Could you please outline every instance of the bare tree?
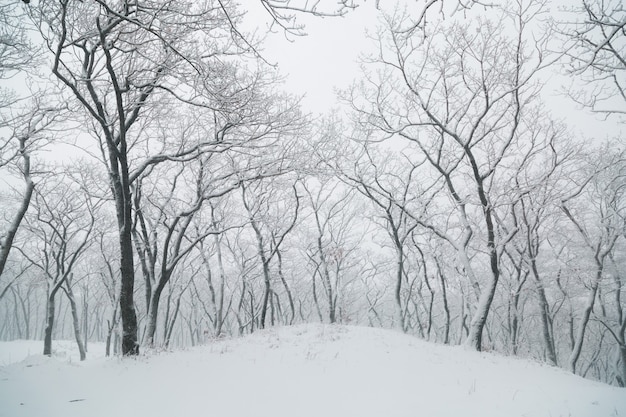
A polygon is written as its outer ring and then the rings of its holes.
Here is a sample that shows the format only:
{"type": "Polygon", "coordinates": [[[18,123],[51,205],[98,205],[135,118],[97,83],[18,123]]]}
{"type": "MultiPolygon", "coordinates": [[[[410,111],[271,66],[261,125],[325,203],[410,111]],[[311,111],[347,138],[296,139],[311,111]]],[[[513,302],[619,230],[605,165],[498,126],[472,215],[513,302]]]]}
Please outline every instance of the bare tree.
{"type": "MultiPolygon", "coordinates": [[[[258,256],[261,262],[262,274],[264,286],[261,307],[259,324],[261,329],[265,328],[268,308],[270,304],[272,291],[272,283],[271,262],[278,252],[286,237],[293,229],[297,222],[300,209],[300,198],[295,181],[291,186],[291,190],[286,192],[277,187],[273,189],[267,187],[271,182],[261,180],[247,184],[242,182],[241,187],[242,203],[248,215],[248,219],[255,236],[258,256]],[[292,213],[286,222],[281,221],[287,211],[292,213]],[[273,203],[279,209],[272,209],[273,203]],[[293,199],[289,193],[293,191],[293,199]]],[[[274,324],[274,316],[272,315],[271,320],[274,324]]]]}
{"type": "Polygon", "coordinates": [[[542,271],[540,271],[539,260],[540,252],[546,237],[543,232],[544,223],[551,220],[549,216],[551,204],[549,200],[552,189],[547,186],[531,194],[523,196],[515,209],[520,213],[514,212],[520,228],[520,236],[525,240],[518,246],[514,244],[519,259],[524,263],[525,268],[532,278],[536,291],[539,308],[539,313],[543,340],[546,352],[547,363],[557,365],[557,359],[553,333],[552,317],[545,287],[542,271]]]}
{"type": "Polygon", "coordinates": [[[576,5],[567,7],[564,19],[555,23],[564,39],[567,70],[573,75],[579,77],[588,88],[571,87],[568,94],[578,103],[598,113],[608,116],[613,114],[620,115],[626,114],[626,83],[624,78],[626,74],[626,9],[620,0],[579,0],[576,5]]]}
{"type": "Polygon", "coordinates": [[[119,333],[118,329],[119,319],[119,292],[117,287],[119,282],[119,272],[115,267],[116,261],[114,251],[111,251],[111,243],[115,241],[104,229],[98,230],[94,238],[97,244],[97,256],[99,267],[97,271],[98,277],[105,292],[105,299],[109,302],[110,316],[106,320],[105,355],[110,357],[112,345],[115,353],[118,351],[118,345],[119,333]]]}
{"type": "MultiPolygon", "coordinates": [[[[31,155],[35,148],[41,145],[42,138],[55,117],[54,113],[44,102],[44,93],[31,91],[18,93],[13,89],[5,86],[19,84],[18,74],[29,73],[38,65],[41,48],[32,42],[27,28],[23,23],[25,17],[24,6],[15,2],[0,5],[0,83],[0,145],[0,169],[18,177],[23,181],[24,190],[19,193],[21,201],[11,214],[7,213],[5,218],[9,218],[8,225],[3,225],[0,237],[0,277],[3,272],[17,232],[30,203],[35,185],[31,171],[31,155]]],[[[0,294],[5,294],[12,282],[9,282],[0,294]]]]}
{"type": "Polygon", "coordinates": [[[344,174],[349,182],[372,203],[381,221],[380,225],[387,233],[394,251],[396,260],[394,287],[395,313],[394,317],[397,327],[403,331],[407,331],[406,314],[408,307],[408,301],[403,295],[403,284],[407,276],[407,258],[413,232],[419,224],[408,212],[421,209],[421,207],[414,208],[417,186],[415,182],[415,175],[421,163],[414,164],[407,158],[403,158],[409,168],[404,170],[401,165],[402,161],[395,161],[390,158],[383,162],[378,161],[372,156],[373,152],[365,146],[363,152],[364,159],[355,164],[355,172],[344,174]]]}
{"type": "MultiPolygon", "coordinates": [[[[561,209],[572,225],[574,230],[580,237],[588,255],[593,261],[592,275],[589,279],[587,296],[577,328],[571,353],[568,360],[568,366],[572,372],[576,372],[589,322],[598,296],[600,285],[606,275],[605,270],[616,245],[617,240],[622,237],[624,228],[624,219],[618,215],[619,211],[623,211],[623,177],[624,155],[615,152],[611,158],[605,150],[601,159],[595,158],[587,168],[586,173],[581,184],[568,196],[562,199],[561,209]],[[578,198],[585,194],[589,197],[585,199],[584,207],[576,203],[578,198]],[[596,220],[600,226],[592,229],[588,223],[596,220]],[[590,205],[595,209],[590,213],[586,210],[590,205]]],[[[616,342],[621,345],[620,339],[616,336],[616,342]]],[[[624,350],[619,345],[620,353],[624,350]]]]}
{"type": "Polygon", "coordinates": [[[463,227],[457,238],[421,218],[422,224],[456,247],[463,260],[463,267],[477,291],[478,299],[466,343],[477,350],[481,349],[483,332],[500,276],[500,258],[504,247],[516,233],[518,229],[498,230],[497,219],[504,195],[494,193],[506,179],[504,167],[516,148],[520,146],[526,133],[525,126],[534,116],[531,103],[537,99],[536,74],[550,62],[544,52],[547,35],[535,41],[534,53],[526,44],[528,27],[543,10],[543,4],[517,2],[511,11],[501,11],[498,21],[481,18],[471,23],[440,25],[426,32],[406,32],[402,28],[408,17],[401,13],[387,18],[387,32],[381,32],[378,39],[379,53],[367,61],[377,72],[366,73],[364,82],[345,97],[353,106],[355,116],[359,122],[388,137],[396,135],[415,143],[431,168],[450,197],[463,227]],[[486,256],[483,261],[489,267],[480,283],[467,251],[470,245],[481,245],[486,256]],[[505,24],[515,28],[515,36],[507,36],[502,29],[505,24]]]}
{"type": "Polygon", "coordinates": [[[68,178],[54,178],[35,195],[36,212],[27,227],[35,239],[20,251],[43,275],[47,284],[46,323],[44,338],[44,355],[50,355],[52,347],[52,335],[55,317],[56,295],[61,290],[67,294],[71,304],[75,333],[81,356],[81,361],[85,359],[84,343],[81,341],[76,306],[72,289],[72,278],[78,262],[92,241],[92,232],[95,222],[94,210],[86,209],[91,203],[89,199],[78,195],[72,183],[63,182],[68,178]]]}
{"type": "MultiPolygon", "coordinates": [[[[0,81],[12,77],[17,73],[32,68],[36,62],[40,50],[31,40],[27,29],[23,23],[25,17],[24,6],[16,2],[0,4],[0,81]]],[[[4,107],[11,103],[15,97],[10,91],[3,89],[0,92],[0,107],[4,107]]]]}
{"type": "MultiPolygon", "coordinates": [[[[119,234],[121,283],[120,310],[123,327],[123,355],[138,354],[137,321],[133,298],[134,286],[134,265],[132,235],[132,182],[151,166],[167,160],[183,160],[194,156],[206,145],[221,141],[247,101],[248,93],[260,78],[253,77],[248,85],[236,81],[239,75],[231,58],[221,59],[245,52],[255,45],[249,38],[243,46],[231,31],[242,15],[227,1],[181,2],[126,1],[114,5],[102,0],[86,3],[65,0],[57,3],[43,2],[30,10],[53,58],[52,72],[73,95],[86,116],[87,124],[97,139],[108,168],[111,192],[115,200],[119,234]],[[218,110],[226,117],[213,124],[217,130],[193,143],[180,146],[163,147],[167,142],[161,142],[162,151],[156,155],[139,152],[137,144],[150,138],[147,120],[154,120],[172,111],[177,102],[209,110],[218,110]]],[[[150,144],[143,149],[151,151],[158,145],[150,144]]]]}
{"type": "Polygon", "coordinates": [[[365,233],[365,230],[358,230],[357,222],[358,218],[354,210],[354,196],[351,189],[345,189],[345,185],[333,177],[316,180],[311,179],[303,184],[307,199],[306,211],[310,214],[312,225],[303,232],[309,242],[306,248],[305,252],[312,269],[312,282],[316,291],[317,287],[315,283],[319,282],[323,291],[328,313],[327,318],[330,323],[341,322],[340,311],[341,296],[349,278],[359,240],[358,236],[365,233]]]}
{"type": "MultiPolygon", "coordinates": [[[[14,175],[22,180],[24,189],[14,193],[19,196],[18,208],[8,207],[4,208],[12,211],[4,215],[10,219],[0,234],[0,277],[3,272],[19,228],[29,207],[35,187],[35,183],[31,161],[31,156],[34,151],[48,142],[52,134],[50,130],[53,124],[59,115],[59,110],[46,105],[42,96],[26,99],[18,104],[13,104],[10,111],[0,108],[0,147],[0,169],[12,177],[14,175]]],[[[9,288],[10,283],[6,285],[5,290],[9,288]]],[[[4,291],[4,289],[0,294],[0,300],[4,291]]]]}
{"type": "MultiPolygon", "coordinates": [[[[217,338],[222,337],[227,316],[233,301],[233,295],[231,292],[227,303],[226,284],[227,277],[226,269],[224,265],[223,244],[223,238],[222,234],[215,234],[213,244],[205,244],[205,241],[201,241],[198,246],[203,266],[205,269],[205,280],[209,294],[210,308],[205,301],[206,297],[200,291],[196,282],[192,282],[193,294],[198,301],[213,331],[212,336],[217,338]],[[215,267],[211,261],[211,254],[215,254],[215,267]]],[[[223,226],[215,212],[216,208],[216,204],[211,204],[211,223],[214,230],[221,230],[223,226]]]]}
{"type": "MultiPolygon", "coordinates": [[[[149,321],[146,335],[149,345],[154,346],[161,295],[178,265],[208,236],[221,233],[212,229],[213,221],[202,226],[201,212],[206,201],[224,195],[237,187],[237,182],[224,185],[217,180],[213,183],[207,181],[208,176],[205,172],[213,161],[209,156],[188,164],[178,163],[170,170],[156,170],[165,173],[154,177],[156,182],[148,187],[149,177],[141,177],[136,181],[134,201],[136,218],[134,231],[135,241],[146,285],[146,305],[149,321]],[[195,184],[185,183],[194,178],[185,178],[185,174],[195,175],[195,184]],[[196,166],[189,174],[187,165],[196,166]]],[[[163,164],[159,168],[166,168],[163,164]]]]}

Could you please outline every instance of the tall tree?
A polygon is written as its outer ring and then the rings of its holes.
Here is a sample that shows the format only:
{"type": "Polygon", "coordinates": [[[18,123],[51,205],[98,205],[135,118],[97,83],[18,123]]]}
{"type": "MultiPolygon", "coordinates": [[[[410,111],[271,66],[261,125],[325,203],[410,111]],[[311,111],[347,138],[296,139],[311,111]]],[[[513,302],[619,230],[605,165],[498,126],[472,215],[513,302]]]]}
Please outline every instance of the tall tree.
{"type": "MultiPolygon", "coordinates": [[[[311,214],[307,216],[312,224],[303,231],[307,241],[306,253],[312,273],[313,292],[320,287],[315,283],[320,282],[328,310],[328,321],[332,323],[341,322],[341,301],[344,287],[349,283],[350,269],[355,265],[354,256],[360,241],[355,235],[366,231],[356,232],[358,217],[354,207],[354,193],[335,177],[328,178],[310,179],[303,184],[306,198],[305,212],[311,214]]],[[[313,294],[315,300],[318,300],[317,294],[313,294]]]]}
{"type": "MultiPolygon", "coordinates": [[[[111,2],[104,0],[89,2],[64,0],[57,2],[42,2],[30,12],[53,57],[52,73],[73,95],[86,116],[85,120],[97,140],[108,169],[111,192],[114,197],[119,233],[121,283],[120,310],[123,327],[123,354],[138,354],[137,321],[133,298],[134,286],[134,264],[132,238],[132,182],[151,166],[167,160],[185,159],[202,150],[206,145],[221,141],[248,104],[245,97],[259,79],[253,77],[252,84],[243,85],[235,80],[248,70],[233,65],[237,55],[258,58],[256,39],[243,34],[238,28],[242,15],[231,1],[213,0],[203,2],[183,1],[133,1],[111,2]],[[150,136],[149,121],[165,118],[177,103],[221,113],[214,124],[216,130],[210,136],[199,138],[197,142],[165,147],[156,155],[150,152],[159,147],[150,136]],[[141,151],[137,148],[142,141],[146,144],[141,151]]],[[[288,16],[274,12],[273,17],[278,22],[289,22],[288,16]]],[[[271,11],[276,11],[280,5],[266,0],[263,4],[271,11]]],[[[284,10],[299,9],[288,2],[282,4],[284,10]]],[[[315,9],[304,8],[305,13],[315,9]]]]}
{"type": "MultiPolygon", "coordinates": [[[[19,94],[12,86],[24,83],[18,76],[32,71],[39,63],[40,48],[30,40],[30,35],[23,24],[24,16],[23,5],[16,2],[0,4],[0,169],[6,177],[16,175],[23,181],[23,190],[16,194],[20,196],[17,207],[5,205],[5,219],[9,219],[6,227],[2,227],[0,238],[0,278],[2,275],[20,225],[29,207],[35,186],[31,165],[31,155],[46,136],[46,132],[57,115],[45,102],[43,92],[25,88],[19,94]]],[[[0,298],[4,295],[11,285],[12,281],[0,291],[0,298]]]]}
{"type": "Polygon", "coordinates": [[[146,310],[149,320],[146,335],[149,344],[154,346],[161,296],[166,286],[170,281],[178,265],[184,261],[187,256],[209,236],[221,233],[213,228],[213,222],[204,222],[201,216],[205,202],[224,195],[237,187],[238,182],[227,181],[231,175],[226,175],[226,180],[209,182],[206,171],[213,162],[210,154],[189,163],[177,163],[169,169],[163,163],[154,171],[161,174],[141,177],[136,181],[134,200],[136,218],[133,233],[138,255],[145,280],[146,294],[146,310]],[[196,184],[188,184],[190,180],[196,184]],[[150,179],[155,182],[149,184],[150,179]]]}
{"type": "MultiPolygon", "coordinates": [[[[563,198],[561,204],[561,209],[573,227],[574,232],[580,237],[585,254],[592,262],[587,294],[578,323],[571,353],[568,359],[568,366],[572,372],[576,372],[581,355],[589,322],[598,298],[601,283],[605,279],[607,274],[606,270],[618,240],[623,236],[625,226],[623,217],[619,216],[619,212],[624,210],[623,191],[623,172],[625,160],[623,152],[611,152],[606,149],[601,158],[597,156],[593,157],[587,166],[579,168],[585,173],[582,183],[573,190],[571,194],[563,198]],[[585,203],[581,206],[578,198],[582,195],[586,195],[585,203]],[[598,225],[590,228],[590,223],[598,225]]],[[[621,342],[617,336],[616,340],[618,346],[621,342]]],[[[619,346],[621,356],[623,353],[622,346],[619,346]]]]}
{"type": "Polygon", "coordinates": [[[498,20],[479,18],[472,22],[441,24],[428,31],[405,31],[407,15],[400,12],[387,18],[387,30],[378,35],[378,53],[366,61],[373,70],[365,73],[364,81],[345,97],[352,105],[358,122],[385,137],[398,136],[415,143],[431,168],[428,177],[435,177],[447,192],[458,216],[461,232],[452,235],[422,219],[422,224],[455,246],[463,262],[463,268],[472,281],[478,297],[466,344],[478,350],[482,348],[482,336],[500,276],[500,258],[503,249],[518,229],[499,230],[497,220],[508,194],[495,194],[506,180],[509,164],[514,153],[534,144],[524,138],[528,133],[525,127],[535,115],[533,108],[538,94],[537,73],[550,62],[544,52],[548,34],[534,40],[536,46],[529,48],[527,42],[529,28],[538,15],[543,12],[543,4],[535,2],[528,4],[518,1],[511,10],[500,10],[498,20]],[[470,245],[479,245],[483,264],[488,265],[487,271],[475,270],[478,261],[470,262],[467,251],[470,245]],[[516,29],[513,36],[502,29],[506,24],[516,29]],[[485,275],[479,280],[478,272],[485,275]]]}
{"type": "MultiPolygon", "coordinates": [[[[149,155],[137,161],[134,152],[141,141],[147,140],[146,121],[167,113],[163,106],[173,106],[176,102],[209,108],[227,107],[229,95],[236,86],[227,82],[231,66],[220,58],[244,52],[237,39],[232,38],[231,29],[241,16],[226,2],[133,1],[113,2],[104,1],[86,2],[63,0],[59,2],[41,2],[31,13],[53,57],[52,72],[63,85],[72,92],[80,108],[85,111],[86,122],[97,139],[108,168],[110,187],[115,203],[119,235],[121,283],[120,307],[123,329],[123,355],[138,354],[137,322],[134,304],[134,264],[132,238],[132,182],[150,166],[172,158],[183,158],[198,151],[207,141],[212,142],[221,139],[219,132],[190,145],[169,147],[157,155],[149,155]]],[[[145,149],[154,149],[154,145],[147,144],[145,149]]]]}
{"type": "Polygon", "coordinates": [[[384,158],[383,163],[374,156],[375,151],[364,145],[362,159],[355,164],[355,172],[345,174],[348,182],[352,184],[359,192],[371,202],[375,209],[376,214],[374,222],[380,225],[387,235],[395,254],[394,302],[395,308],[394,321],[397,328],[405,332],[409,329],[406,317],[406,312],[408,308],[408,301],[403,295],[403,286],[407,276],[408,254],[412,234],[419,224],[410,213],[417,210],[424,209],[429,203],[424,200],[424,207],[413,208],[416,199],[424,196],[417,191],[419,187],[416,183],[415,177],[419,167],[424,161],[420,163],[414,163],[406,158],[399,157],[397,161],[390,157],[384,158]]]}
{"type": "Polygon", "coordinates": [[[81,340],[72,285],[72,278],[79,261],[92,241],[92,232],[96,220],[95,211],[90,207],[91,203],[88,197],[79,194],[75,183],[64,176],[50,178],[47,183],[36,195],[35,200],[36,212],[29,223],[29,230],[34,238],[28,246],[21,251],[43,275],[47,286],[46,319],[43,355],[50,355],[52,351],[52,337],[54,325],[57,292],[61,291],[66,293],[71,303],[75,332],[81,356],[81,361],[85,359],[84,345],[81,340]]]}
{"type": "MultiPolygon", "coordinates": [[[[253,231],[256,242],[257,254],[261,263],[263,282],[263,292],[259,325],[261,329],[265,328],[267,319],[268,306],[270,305],[270,298],[273,292],[272,287],[272,280],[271,263],[278,252],[285,239],[293,229],[297,222],[300,210],[300,198],[295,181],[284,190],[268,181],[261,180],[254,182],[241,184],[242,203],[248,216],[249,223],[253,231]],[[290,213],[286,221],[281,221],[286,213],[290,213]]],[[[272,315],[271,320],[273,325],[274,319],[272,315]]]]}

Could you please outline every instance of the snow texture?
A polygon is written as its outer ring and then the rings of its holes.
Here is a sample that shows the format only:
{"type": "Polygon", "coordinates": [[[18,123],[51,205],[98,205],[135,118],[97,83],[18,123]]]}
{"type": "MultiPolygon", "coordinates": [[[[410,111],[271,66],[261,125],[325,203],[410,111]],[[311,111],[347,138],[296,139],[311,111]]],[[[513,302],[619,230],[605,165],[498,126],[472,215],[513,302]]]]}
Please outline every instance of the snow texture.
{"type": "Polygon", "coordinates": [[[90,360],[78,362],[69,342],[56,342],[57,352],[52,358],[32,354],[42,342],[0,342],[0,414],[4,417],[109,417],[144,416],[154,417],[195,416],[245,417],[250,416],[319,416],[398,417],[402,416],[447,417],[539,417],[611,417],[626,416],[626,390],[583,379],[559,369],[524,360],[468,351],[462,348],[430,344],[394,331],[367,328],[323,325],[304,325],[261,331],[243,338],[212,341],[203,346],[176,352],[149,352],[136,358],[103,358],[101,345],[91,345],[90,360]]]}

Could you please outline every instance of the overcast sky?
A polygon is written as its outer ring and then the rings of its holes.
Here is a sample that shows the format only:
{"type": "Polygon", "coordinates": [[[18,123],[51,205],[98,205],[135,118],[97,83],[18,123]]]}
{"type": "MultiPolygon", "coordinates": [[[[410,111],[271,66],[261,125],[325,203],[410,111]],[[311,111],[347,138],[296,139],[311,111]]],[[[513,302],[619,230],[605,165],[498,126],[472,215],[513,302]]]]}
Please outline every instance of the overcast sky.
{"type": "MultiPolygon", "coordinates": [[[[358,62],[359,54],[372,45],[365,37],[366,28],[375,29],[379,12],[375,7],[374,2],[370,1],[341,17],[329,17],[323,18],[304,15],[298,15],[298,22],[305,25],[306,36],[287,36],[277,29],[268,36],[264,44],[263,56],[271,63],[277,63],[280,73],[286,77],[286,88],[293,93],[306,95],[303,104],[313,113],[323,113],[332,108],[336,101],[334,87],[346,88],[360,73],[358,62]]],[[[249,9],[248,19],[253,20],[260,26],[259,30],[265,30],[269,22],[267,14],[256,8],[249,9]]]]}
{"type": "MultiPolygon", "coordinates": [[[[277,63],[280,73],[286,77],[285,89],[293,93],[305,95],[303,102],[305,109],[314,113],[326,113],[336,105],[335,88],[346,88],[356,79],[360,78],[359,56],[372,48],[372,41],[366,37],[366,31],[374,33],[378,24],[381,11],[377,10],[374,1],[368,1],[340,18],[323,18],[301,15],[298,21],[305,24],[307,35],[300,37],[290,36],[291,41],[286,40],[284,34],[279,32],[269,35],[264,44],[264,55],[270,62],[277,63]]],[[[557,74],[556,71],[542,92],[544,99],[555,116],[563,119],[574,134],[600,139],[618,134],[621,125],[614,119],[607,122],[578,109],[571,100],[559,93],[569,80],[557,74]]],[[[246,23],[255,22],[263,31],[267,26],[269,19],[266,13],[254,6],[249,11],[246,23]]],[[[424,4],[424,0],[400,0],[407,3],[410,11],[415,10],[415,15],[420,13],[424,4]]],[[[392,10],[397,1],[388,0],[379,2],[386,5],[386,10],[392,10]]],[[[560,0],[552,1],[553,12],[557,12],[557,4],[563,4],[560,0]]],[[[245,7],[252,6],[258,2],[246,2],[245,7]]]]}

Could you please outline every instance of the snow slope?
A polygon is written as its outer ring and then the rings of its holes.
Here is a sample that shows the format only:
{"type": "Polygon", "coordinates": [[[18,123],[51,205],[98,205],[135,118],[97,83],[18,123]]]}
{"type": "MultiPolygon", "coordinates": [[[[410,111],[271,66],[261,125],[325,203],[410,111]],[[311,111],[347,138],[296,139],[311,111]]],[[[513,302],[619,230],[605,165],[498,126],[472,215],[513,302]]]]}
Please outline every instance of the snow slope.
{"type": "MultiPolygon", "coordinates": [[[[266,330],[244,338],[216,341],[204,346],[185,351],[153,353],[134,359],[101,358],[79,363],[74,359],[36,356],[0,368],[0,417],[61,417],[135,416],[164,417],[193,416],[267,416],[382,417],[411,416],[510,417],[514,416],[579,417],[626,416],[626,390],[608,386],[579,378],[561,370],[526,361],[431,344],[393,331],[367,328],[319,325],[308,325],[266,330]]],[[[0,344],[0,359],[7,346],[0,344]]]]}

